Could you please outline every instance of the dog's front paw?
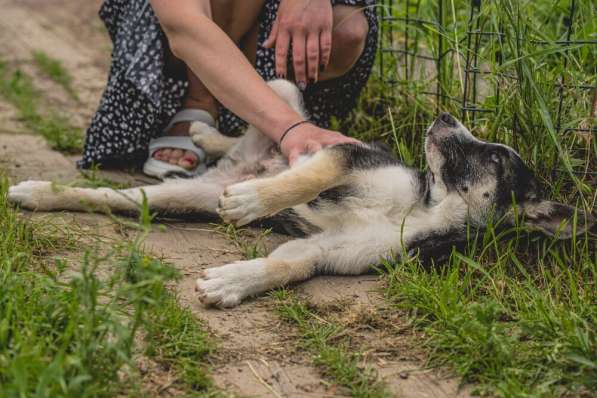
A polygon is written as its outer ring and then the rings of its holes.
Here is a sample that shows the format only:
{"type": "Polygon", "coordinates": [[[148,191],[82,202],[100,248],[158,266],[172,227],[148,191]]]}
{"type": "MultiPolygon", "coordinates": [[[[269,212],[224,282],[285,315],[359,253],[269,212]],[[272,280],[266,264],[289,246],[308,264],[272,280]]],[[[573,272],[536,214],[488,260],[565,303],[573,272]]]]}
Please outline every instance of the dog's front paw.
{"type": "Polygon", "coordinates": [[[219,267],[212,268],[205,270],[201,276],[196,282],[196,290],[199,295],[199,300],[206,305],[212,305],[226,308],[237,306],[244,298],[264,291],[265,281],[265,271],[266,267],[264,258],[247,261],[240,261],[219,267]]]}
{"type": "Polygon", "coordinates": [[[9,202],[20,205],[23,208],[34,210],[48,210],[47,201],[52,194],[53,196],[53,190],[52,183],[47,181],[26,181],[20,183],[17,185],[9,187],[7,198],[9,202]]]}
{"type": "Polygon", "coordinates": [[[238,226],[243,226],[259,218],[269,215],[267,207],[260,197],[259,190],[260,184],[259,180],[251,180],[235,184],[226,188],[219,200],[218,213],[225,222],[233,223],[238,226]]]}

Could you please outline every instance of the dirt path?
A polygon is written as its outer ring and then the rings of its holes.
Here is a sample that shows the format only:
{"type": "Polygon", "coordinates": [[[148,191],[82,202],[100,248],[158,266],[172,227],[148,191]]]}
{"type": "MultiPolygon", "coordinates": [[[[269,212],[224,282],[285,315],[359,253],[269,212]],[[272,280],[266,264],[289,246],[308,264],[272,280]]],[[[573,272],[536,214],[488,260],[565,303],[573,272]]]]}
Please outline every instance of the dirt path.
{"type": "MultiPolygon", "coordinates": [[[[275,314],[273,300],[267,297],[251,300],[235,309],[224,311],[204,308],[197,301],[194,292],[194,281],[202,269],[241,259],[243,255],[224,235],[208,224],[194,223],[168,223],[163,230],[152,232],[146,242],[146,249],[178,266],[184,276],[176,288],[182,302],[207,323],[219,342],[213,368],[213,377],[218,386],[232,394],[246,396],[322,397],[334,395],[334,391],[312,364],[312,357],[298,347],[295,332],[275,314]]],[[[35,83],[49,100],[77,126],[84,127],[95,110],[105,82],[110,52],[109,42],[96,14],[101,1],[43,0],[0,0],[0,59],[20,68],[33,77],[35,83]],[[53,82],[40,76],[32,61],[34,51],[43,51],[62,62],[71,75],[80,100],[76,102],[53,82]]],[[[418,350],[413,350],[413,336],[395,333],[406,320],[394,315],[386,328],[361,330],[357,340],[363,343],[357,348],[365,354],[366,364],[374,367],[396,396],[413,397],[457,397],[457,382],[437,372],[420,371],[423,363],[418,350]]],[[[66,182],[78,178],[73,159],[51,150],[41,138],[26,130],[17,119],[15,109],[0,100],[0,169],[6,170],[13,182],[28,179],[43,179],[66,182]]],[[[324,304],[340,300],[348,305],[352,313],[377,313],[382,310],[383,301],[376,291],[382,286],[375,276],[356,277],[320,277],[296,287],[298,293],[316,303],[324,304]]],[[[88,224],[111,223],[105,216],[72,215],[73,220],[88,224]]],[[[140,185],[148,180],[143,177],[112,173],[110,177],[140,185]]],[[[268,244],[272,245],[284,238],[273,236],[268,238],[268,244]]]]}

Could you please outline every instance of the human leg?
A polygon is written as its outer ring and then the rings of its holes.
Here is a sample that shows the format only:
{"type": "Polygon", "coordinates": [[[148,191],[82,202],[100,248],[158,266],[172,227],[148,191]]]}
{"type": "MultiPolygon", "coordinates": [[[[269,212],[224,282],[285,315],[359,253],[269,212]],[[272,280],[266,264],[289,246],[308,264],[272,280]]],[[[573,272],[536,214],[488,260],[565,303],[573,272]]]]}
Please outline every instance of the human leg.
{"type": "MultiPolygon", "coordinates": [[[[257,19],[264,0],[257,1],[235,0],[211,0],[211,12],[214,21],[239,47],[250,31],[255,31],[257,19]]],[[[188,90],[182,105],[184,109],[199,109],[207,111],[216,120],[218,113],[218,104],[215,98],[200,80],[189,68],[185,66],[188,82],[188,90]]],[[[174,148],[167,148],[154,153],[154,158],[163,161],[188,169],[194,168],[198,160],[197,156],[192,152],[174,148]]],[[[168,131],[166,135],[184,136],[189,135],[190,123],[186,122],[176,124],[168,131]]]]}
{"type": "Polygon", "coordinates": [[[348,72],[355,64],[363,52],[369,31],[369,24],[363,12],[358,6],[336,5],[333,10],[332,52],[331,50],[330,62],[323,72],[320,73],[320,80],[324,81],[342,76],[348,72]]]}

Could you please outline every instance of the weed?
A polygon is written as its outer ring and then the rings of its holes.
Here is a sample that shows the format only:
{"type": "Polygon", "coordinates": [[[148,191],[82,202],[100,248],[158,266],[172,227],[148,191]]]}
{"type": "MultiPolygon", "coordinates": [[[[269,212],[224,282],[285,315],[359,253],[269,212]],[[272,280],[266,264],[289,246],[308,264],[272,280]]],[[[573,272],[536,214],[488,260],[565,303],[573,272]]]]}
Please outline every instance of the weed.
{"type": "Polygon", "coordinates": [[[64,89],[73,99],[78,100],[78,97],[76,92],[72,86],[72,77],[68,71],[64,67],[60,61],[51,57],[47,54],[41,51],[38,51],[33,54],[35,62],[40,71],[64,89]]]}
{"type": "MultiPolygon", "coordinates": [[[[60,259],[52,270],[40,265],[58,238],[45,235],[46,228],[39,228],[31,221],[22,221],[6,201],[7,179],[0,179],[0,279],[2,286],[0,293],[0,396],[51,396],[82,397],[110,396],[133,393],[139,386],[132,359],[135,352],[135,337],[140,329],[146,329],[150,347],[161,346],[160,351],[181,375],[181,379],[190,390],[204,396],[214,396],[215,392],[205,390],[210,383],[200,362],[212,347],[200,323],[194,319],[188,311],[181,308],[165,287],[166,282],[177,277],[176,270],[164,263],[141,252],[140,246],[145,234],[141,234],[134,240],[113,245],[107,253],[99,254],[99,248],[85,251],[80,266],[75,269],[60,259]],[[108,276],[100,278],[106,269],[110,269],[108,276]]],[[[146,233],[151,217],[147,211],[141,210],[141,227],[146,233]]]]}
{"type": "Polygon", "coordinates": [[[83,178],[74,182],[72,185],[75,186],[85,188],[102,188],[123,189],[130,188],[130,184],[128,184],[121,182],[116,182],[107,178],[99,176],[99,169],[95,164],[88,170],[79,170],[79,171],[83,178]]]}
{"type": "Polygon", "coordinates": [[[265,240],[271,233],[271,229],[260,230],[256,237],[254,234],[250,233],[248,229],[239,228],[231,224],[220,224],[216,226],[217,230],[223,233],[241,252],[244,258],[248,260],[267,256],[267,249],[265,245],[265,240]]]}
{"type": "Polygon", "coordinates": [[[176,297],[168,293],[150,313],[145,329],[146,354],[162,365],[174,369],[180,381],[191,390],[205,390],[211,387],[211,380],[206,373],[206,369],[200,364],[207,354],[212,352],[214,348],[210,341],[203,325],[196,320],[189,310],[181,307],[176,297]]]}
{"type": "Polygon", "coordinates": [[[37,394],[45,396],[110,396],[123,387],[118,382],[118,373],[127,363],[131,354],[131,340],[138,326],[122,313],[123,303],[134,305],[134,300],[130,293],[138,291],[142,283],[138,285],[122,284],[118,280],[102,281],[97,278],[96,271],[109,258],[101,258],[89,252],[85,254],[80,270],[67,276],[61,272],[67,268],[65,264],[58,267],[58,273],[43,273],[33,267],[37,260],[34,248],[45,243],[50,238],[34,236],[36,229],[18,219],[15,212],[8,207],[5,200],[7,181],[3,179],[0,185],[0,221],[3,233],[0,255],[0,277],[3,286],[0,298],[0,318],[2,322],[0,337],[0,396],[27,396],[37,394]]]}
{"type": "Polygon", "coordinates": [[[337,324],[323,319],[314,313],[307,303],[297,298],[285,289],[272,292],[272,296],[278,301],[277,311],[283,319],[295,325],[298,329],[301,336],[301,342],[305,348],[313,353],[315,364],[321,368],[326,376],[330,377],[338,384],[348,389],[351,395],[355,397],[389,397],[390,395],[376,378],[372,369],[359,367],[360,354],[351,352],[347,345],[337,341],[336,337],[345,329],[337,324]]]}
{"type": "Polygon", "coordinates": [[[27,127],[43,136],[48,142],[52,148],[65,153],[80,153],[83,142],[83,137],[81,131],[77,128],[73,127],[65,118],[53,111],[49,111],[44,114],[40,111],[39,100],[40,96],[39,92],[35,89],[30,78],[19,70],[9,73],[5,65],[0,62],[0,95],[15,107],[19,116],[27,127]]]}
{"type": "MultiPolygon", "coordinates": [[[[427,346],[433,364],[452,365],[467,382],[478,383],[479,390],[501,396],[533,396],[588,395],[597,388],[597,303],[595,299],[595,280],[597,265],[594,236],[585,235],[565,243],[524,233],[520,227],[505,235],[490,227],[483,235],[472,238],[465,253],[454,252],[449,261],[427,269],[418,259],[404,259],[387,264],[387,298],[399,309],[411,312],[415,325],[428,335],[427,346]]],[[[565,131],[570,128],[594,127],[595,121],[590,90],[573,88],[579,84],[591,88],[597,84],[597,45],[577,47],[556,45],[566,35],[568,2],[521,2],[501,0],[483,3],[480,19],[483,31],[503,31],[500,41],[483,38],[474,56],[479,57],[480,79],[485,88],[470,106],[495,110],[491,113],[467,114],[463,121],[480,138],[512,145],[544,184],[546,196],[563,202],[576,204],[588,213],[594,212],[597,197],[594,172],[597,159],[597,141],[594,137],[565,131]],[[559,98],[557,92],[564,89],[562,133],[557,133],[559,98]],[[499,103],[492,87],[501,86],[499,103]],[[563,75],[566,87],[558,87],[563,75]],[[498,52],[504,63],[495,61],[498,52]],[[547,43],[538,48],[537,39],[547,43]]],[[[453,51],[444,58],[442,70],[428,73],[430,66],[411,57],[408,64],[385,57],[380,73],[374,74],[360,99],[359,107],[347,121],[335,123],[334,127],[365,140],[387,141],[405,163],[424,168],[424,131],[434,118],[437,104],[426,92],[434,90],[439,77],[445,94],[449,97],[438,105],[441,110],[461,115],[460,103],[450,100],[464,95],[463,54],[469,50],[462,38],[466,37],[469,1],[454,0],[448,3],[445,26],[438,31],[432,24],[411,24],[407,45],[423,55],[436,54],[438,33],[453,51]],[[396,80],[392,89],[384,82],[388,80],[396,80]]],[[[395,19],[393,36],[383,36],[386,47],[402,48],[406,9],[411,20],[435,20],[436,2],[394,3],[401,6],[388,11],[395,19]]],[[[594,2],[577,0],[574,39],[591,40],[597,27],[594,2]]]]}
{"type": "MultiPolygon", "coordinates": [[[[389,142],[406,163],[424,167],[423,147],[425,130],[434,118],[437,107],[460,117],[465,84],[463,73],[466,51],[472,51],[479,60],[479,96],[473,101],[470,95],[471,84],[468,85],[469,105],[474,108],[494,110],[493,112],[467,113],[463,121],[480,137],[514,146],[545,182],[549,182],[555,195],[571,198],[581,196],[590,201],[595,179],[590,174],[597,162],[597,142],[590,134],[576,134],[565,129],[595,127],[595,115],[591,116],[591,88],[597,84],[597,46],[591,44],[580,47],[558,45],[557,41],[565,37],[568,20],[564,17],[570,2],[548,2],[544,1],[524,2],[504,0],[482,3],[479,19],[482,32],[503,32],[500,40],[481,36],[478,52],[461,40],[467,36],[470,1],[458,0],[450,1],[445,8],[452,15],[444,15],[444,26],[438,31],[436,26],[416,21],[437,20],[437,2],[418,2],[405,6],[407,1],[397,0],[394,8],[382,11],[396,20],[388,22],[381,42],[385,48],[400,51],[404,49],[423,55],[438,55],[438,36],[444,41],[444,48],[455,49],[444,54],[441,70],[437,71],[433,62],[398,55],[396,59],[386,51],[382,63],[378,63],[354,113],[344,122],[336,123],[334,127],[364,140],[383,140],[389,142]],[[559,99],[558,92],[561,75],[565,80],[561,134],[557,134],[559,99]],[[446,96],[438,105],[428,93],[436,89],[439,80],[446,96]],[[410,37],[403,37],[408,25],[410,37]],[[501,89],[498,94],[495,89],[499,85],[501,89]]],[[[574,39],[591,41],[597,28],[595,2],[577,0],[574,22],[574,39]]]]}
{"type": "Polygon", "coordinates": [[[506,397],[535,395],[544,396],[587,393],[597,388],[597,303],[594,299],[594,283],[597,272],[597,259],[592,241],[587,237],[569,242],[558,242],[535,237],[516,237],[506,242],[499,242],[500,236],[491,229],[477,239],[478,247],[471,243],[465,254],[453,252],[447,264],[439,264],[429,269],[424,268],[417,258],[386,265],[388,272],[387,298],[399,308],[411,312],[415,324],[427,333],[431,363],[441,365],[451,364],[465,381],[479,384],[478,390],[506,397]]]}

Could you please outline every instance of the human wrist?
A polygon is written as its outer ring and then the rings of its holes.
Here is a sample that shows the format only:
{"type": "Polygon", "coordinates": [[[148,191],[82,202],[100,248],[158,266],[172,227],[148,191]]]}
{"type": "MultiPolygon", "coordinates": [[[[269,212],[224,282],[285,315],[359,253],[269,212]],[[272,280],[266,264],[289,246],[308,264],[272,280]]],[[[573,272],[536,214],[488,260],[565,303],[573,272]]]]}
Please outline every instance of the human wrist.
{"type": "Polygon", "coordinates": [[[321,130],[317,126],[310,122],[305,123],[300,123],[290,131],[284,139],[279,145],[280,150],[284,155],[288,157],[292,151],[298,147],[301,147],[313,137],[313,133],[321,130]]]}
{"type": "MultiPolygon", "coordinates": [[[[286,157],[288,158],[295,147],[300,146],[300,139],[299,134],[295,135],[297,136],[291,135],[286,138],[288,139],[284,139],[279,145],[280,152],[286,157]]],[[[300,133],[300,131],[297,131],[297,133],[300,133]]]]}
{"type": "Polygon", "coordinates": [[[300,122],[305,120],[305,118],[296,113],[293,112],[282,116],[278,114],[276,118],[268,121],[266,120],[264,124],[265,129],[260,130],[267,136],[276,143],[279,143],[282,136],[287,129],[293,125],[300,122]]]}
{"type": "Polygon", "coordinates": [[[281,135],[278,141],[278,144],[280,147],[283,143],[286,137],[301,126],[305,124],[310,124],[312,123],[308,120],[302,120],[300,121],[295,123],[289,126],[281,135]]]}

